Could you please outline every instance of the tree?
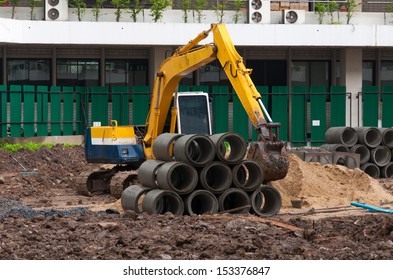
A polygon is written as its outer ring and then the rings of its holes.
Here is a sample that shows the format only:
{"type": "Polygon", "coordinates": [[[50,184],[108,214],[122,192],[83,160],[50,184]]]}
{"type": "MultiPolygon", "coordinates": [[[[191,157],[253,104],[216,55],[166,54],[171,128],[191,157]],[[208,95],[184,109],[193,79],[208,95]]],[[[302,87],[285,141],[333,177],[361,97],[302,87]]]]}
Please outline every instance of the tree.
{"type": "Polygon", "coordinates": [[[219,3],[215,6],[213,6],[215,15],[216,15],[218,23],[222,23],[223,22],[224,10],[228,7],[227,3],[223,0],[222,3],[219,3]]]}
{"type": "Polygon", "coordinates": [[[30,11],[30,20],[34,20],[35,18],[34,10],[38,5],[38,4],[42,2],[42,0],[29,0],[28,5],[29,3],[30,11]]]}
{"type": "Polygon", "coordinates": [[[99,18],[101,14],[101,9],[103,8],[103,4],[107,1],[105,0],[96,0],[96,1],[93,6],[92,8],[92,12],[96,21],[98,21],[99,18]]]}
{"type": "Polygon", "coordinates": [[[334,12],[338,10],[339,8],[339,6],[337,2],[328,2],[326,3],[327,7],[327,12],[330,16],[330,23],[333,24],[334,22],[334,15],[333,17],[334,12]]]}
{"type": "Polygon", "coordinates": [[[130,7],[131,19],[132,17],[133,22],[136,22],[137,20],[137,15],[143,10],[144,6],[145,5],[141,4],[140,0],[131,0],[130,7]]]}
{"type": "Polygon", "coordinates": [[[235,13],[232,17],[233,20],[235,24],[238,23],[239,20],[241,16],[240,13],[241,8],[243,8],[243,4],[244,4],[243,0],[234,0],[234,5],[235,13]]]}
{"type": "Polygon", "coordinates": [[[154,22],[156,22],[162,18],[163,16],[163,11],[168,7],[172,5],[172,0],[150,0],[150,2],[152,5],[150,9],[150,15],[153,19],[154,22]]]}
{"type": "Polygon", "coordinates": [[[120,21],[123,10],[127,9],[127,8],[130,4],[130,0],[111,0],[111,2],[115,7],[116,22],[118,22],[120,21]]]}
{"type": "Polygon", "coordinates": [[[327,8],[325,4],[320,2],[319,2],[315,4],[315,13],[318,14],[318,20],[319,24],[321,24],[323,23],[323,19],[325,15],[327,10],[326,8],[327,8]]]}
{"type": "Polygon", "coordinates": [[[187,23],[188,21],[188,13],[191,8],[192,2],[191,4],[191,0],[183,0],[181,4],[181,8],[183,12],[183,17],[182,17],[184,21],[184,23],[187,23]]]}
{"type": "Polygon", "coordinates": [[[11,11],[11,19],[14,19],[15,15],[15,10],[16,6],[19,2],[21,0],[9,0],[7,1],[11,3],[12,10],[11,11]]]}
{"type": "Polygon", "coordinates": [[[346,17],[347,19],[346,23],[349,24],[351,19],[354,15],[355,9],[357,5],[355,2],[355,0],[346,0],[346,1],[343,6],[346,10],[346,17]]]}
{"type": "Polygon", "coordinates": [[[77,15],[78,21],[82,21],[83,18],[85,14],[87,5],[86,4],[85,0],[69,0],[68,4],[69,4],[70,7],[75,8],[76,8],[76,12],[75,12],[77,15]]]}
{"type": "Polygon", "coordinates": [[[196,11],[197,15],[197,22],[200,23],[201,23],[202,19],[204,19],[205,15],[204,17],[202,10],[207,6],[207,0],[195,0],[194,9],[196,11]]]}

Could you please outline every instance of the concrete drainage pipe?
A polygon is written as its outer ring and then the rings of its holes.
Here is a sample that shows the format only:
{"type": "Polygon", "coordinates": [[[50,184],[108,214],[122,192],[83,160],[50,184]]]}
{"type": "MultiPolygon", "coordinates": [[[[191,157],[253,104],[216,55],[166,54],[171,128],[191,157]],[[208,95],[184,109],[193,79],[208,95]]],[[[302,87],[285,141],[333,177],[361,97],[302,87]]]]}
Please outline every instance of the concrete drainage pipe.
{"type": "Polygon", "coordinates": [[[244,139],[239,135],[235,133],[227,132],[228,133],[214,134],[209,137],[214,142],[216,149],[216,155],[219,161],[232,165],[240,163],[245,157],[247,150],[247,145],[244,139]]]}
{"type": "Polygon", "coordinates": [[[166,161],[171,161],[173,158],[173,153],[172,155],[174,143],[182,136],[182,134],[170,133],[163,133],[158,136],[155,140],[153,144],[152,149],[154,155],[156,159],[166,161]]]}
{"type": "Polygon", "coordinates": [[[217,161],[213,161],[202,169],[200,170],[199,175],[200,183],[203,188],[215,194],[219,194],[225,191],[231,186],[232,182],[232,171],[230,167],[221,162],[217,161]]]}
{"type": "Polygon", "coordinates": [[[324,144],[323,146],[322,144],[320,148],[326,150],[326,151],[335,152],[349,152],[349,148],[345,145],[341,144],[324,144]]]}
{"type": "Polygon", "coordinates": [[[350,127],[331,127],[326,131],[325,135],[325,139],[327,144],[342,144],[346,146],[350,147],[354,145],[358,142],[358,136],[355,129],[350,127]]]}
{"type": "Polygon", "coordinates": [[[354,128],[358,136],[358,142],[359,144],[363,144],[370,148],[374,148],[380,145],[382,141],[382,136],[381,132],[378,128],[372,127],[358,127],[354,128]]]}
{"type": "Polygon", "coordinates": [[[212,193],[206,190],[195,190],[195,191],[188,195],[184,200],[185,208],[186,212],[190,215],[195,214],[199,215],[200,214],[209,213],[214,214],[212,213],[217,213],[218,209],[218,201],[215,195],[212,193]]]}
{"type": "Polygon", "coordinates": [[[371,177],[376,179],[380,177],[380,170],[378,166],[376,164],[368,162],[360,166],[361,171],[362,170],[371,177]]]}
{"type": "Polygon", "coordinates": [[[391,160],[391,152],[387,147],[383,146],[378,146],[375,148],[370,150],[370,162],[375,163],[377,166],[382,167],[387,165],[391,160]]]}
{"type": "Polygon", "coordinates": [[[173,191],[181,195],[187,194],[192,192],[195,188],[198,182],[198,174],[195,168],[187,163],[179,162],[167,162],[161,165],[158,169],[156,178],[158,188],[173,191]]]}
{"type": "Polygon", "coordinates": [[[185,135],[179,138],[175,143],[173,151],[176,161],[186,162],[194,166],[201,167],[206,165],[213,161],[215,154],[215,148],[213,143],[208,136],[202,135],[190,134],[192,135],[185,135]]]}
{"type": "Polygon", "coordinates": [[[264,217],[269,217],[274,215],[278,213],[282,206],[282,198],[278,190],[274,187],[265,185],[262,185],[250,195],[251,205],[252,211],[259,216],[264,217]]]}
{"type": "Polygon", "coordinates": [[[219,207],[220,211],[231,212],[229,213],[236,214],[244,214],[249,213],[251,207],[250,202],[250,198],[246,192],[244,190],[236,188],[231,188],[222,193],[219,197],[219,207]]]}
{"type": "Polygon", "coordinates": [[[393,176],[393,162],[389,162],[387,165],[382,168],[381,167],[381,172],[380,177],[385,178],[389,178],[393,176]]]}
{"type": "Polygon", "coordinates": [[[143,200],[142,205],[142,210],[150,214],[163,214],[167,212],[170,212],[177,216],[183,215],[184,211],[184,204],[180,196],[174,192],[165,190],[153,189],[146,194],[143,200]]]}
{"type": "Polygon", "coordinates": [[[369,161],[370,157],[370,151],[365,145],[361,144],[357,144],[350,148],[350,152],[352,153],[356,153],[360,155],[360,164],[364,164],[369,161]]]}
{"type": "Polygon", "coordinates": [[[166,162],[159,160],[146,160],[146,161],[142,163],[138,170],[138,178],[141,185],[152,188],[157,188],[156,178],[157,172],[160,166],[166,162]]]}
{"type": "Polygon", "coordinates": [[[388,148],[391,149],[393,148],[393,128],[379,128],[380,131],[382,135],[382,144],[388,148]]]}
{"type": "Polygon", "coordinates": [[[254,191],[261,185],[264,180],[264,176],[263,171],[259,163],[253,160],[245,160],[239,164],[235,165],[232,170],[233,176],[233,184],[237,187],[242,189],[248,192],[254,191]]]}
{"type": "Polygon", "coordinates": [[[142,212],[141,203],[143,197],[147,192],[151,190],[150,188],[144,187],[137,185],[132,185],[128,187],[122,192],[121,199],[121,204],[123,209],[126,210],[132,210],[138,213],[142,212]]]}

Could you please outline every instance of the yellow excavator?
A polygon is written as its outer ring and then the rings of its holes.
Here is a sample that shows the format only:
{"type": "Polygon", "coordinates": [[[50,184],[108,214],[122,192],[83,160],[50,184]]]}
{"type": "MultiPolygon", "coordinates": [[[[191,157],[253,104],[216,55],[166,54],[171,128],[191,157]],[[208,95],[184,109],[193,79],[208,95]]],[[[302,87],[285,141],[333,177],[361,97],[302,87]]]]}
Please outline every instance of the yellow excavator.
{"type": "MultiPolygon", "coordinates": [[[[249,143],[247,157],[258,161],[263,169],[265,182],[282,179],[286,176],[289,164],[286,154],[286,144],[278,139],[279,123],[273,122],[262,101],[260,95],[250,77],[252,70],[246,68],[241,57],[236,50],[224,24],[212,24],[210,29],[199,34],[187,44],[176,49],[171,56],[163,61],[156,75],[150,102],[150,108],[145,126],[118,126],[116,121],[112,121],[110,126],[95,126],[87,128],[85,138],[85,156],[88,162],[109,164],[116,165],[106,169],[101,169],[91,173],[81,174],[77,183],[77,189],[80,193],[87,194],[111,190],[115,196],[119,196],[124,188],[137,180],[137,168],[146,160],[155,158],[152,147],[156,138],[163,133],[166,126],[168,113],[170,113],[169,133],[178,133],[177,127],[179,109],[173,99],[180,95],[177,91],[180,80],[188,74],[217,59],[221,65],[258,134],[258,141],[249,143]],[[202,45],[197,45],[208,36],[213,34],[213,43],[202,45]]],[[[194,102],[192,106],[200,106],[198,102],[194,102]]],[[[210,120],[209,116],[202,120],[210,120]]],[[[200,121],[196,118],[193,123],[200,121]]],[[[197,108],[190,108],[205,112],[197,108]]],[[[182,126],[188,126],[184,122],[182,126]]]]}

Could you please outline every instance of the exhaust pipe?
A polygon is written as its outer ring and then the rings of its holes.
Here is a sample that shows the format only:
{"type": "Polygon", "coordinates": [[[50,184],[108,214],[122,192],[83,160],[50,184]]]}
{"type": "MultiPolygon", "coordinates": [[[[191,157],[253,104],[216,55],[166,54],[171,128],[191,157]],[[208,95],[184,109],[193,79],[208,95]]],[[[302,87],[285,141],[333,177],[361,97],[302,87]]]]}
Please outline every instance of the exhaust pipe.
{"type": "Polygon", "coordinates": [[[374,148],[380,145],[382,141],[382,135],[379,129],[378,128],[370,127],[358,127],[354,128],[358,136],[358,142],[359,144],[363,144],[370,148],[374,148]]]}
{"type": "Polygon", "coordinates": [[[259,163],[253,160],[244,160],[243,162],[234,166],[232,170],[233,176],[233,183],[235,186],[248,192],[254,191],[261,185],[264,180],[264,176],[263,171],[259,163]]]}
{"type": "Polygon", "coordinates": [[[380,176],[380,170],[378,166],[376,164],[368,162],[360,166],[361,171],[362,170],[371,177],[375,179],[378,179],[380,176]]]}
{"type": "Polygon", "coordinates": [[[370,162],[372,162],[376,164],[377,166],[382,167],[387,165],[391,160],[391,152],[387,147],[383,146],[378,146],[375,148],[370,150],[370,162]]]}
{"type": "Polygon", "coordinates": [[[201,167],[206,165],[213,161],[215,154],[215,148],[213,143],[208,136],[192,134],[193,135],[185,135],[179,138],[175,143],[173,150],[174,156],[177,161],[185,162],[197,167],[201,167]]]}
{"type": "Polygon", "coordinates": [[[126,210],[132,210],[138,213],[142,212],[142,202],[143,197],[147,192],[151,190],[150,188],[144,187],[137,185],[131,185],[124,190],[121,196],[121,204],[123,209],[126,210]]]}
{"type": "Polygon", "coordinates": [[[173,148],[174,144],[182,135],[183,134],[169,133],[163,133],[158,136],[155,140],[153,144],[152,149],[154,155],[156,159],[164,161],[172,161],[173,159],[173,148]]]}
{"type": "Polygon", "coordinates": [[[271,186],[265,185],[261,185],[258,189],[253,192],[250,197],[251,202],[252,212],[262,217],[269,217],[274,215],[278,213],[282,206],[282,198],[278,190],[271,186]]]}
{"type": "Polygon", "coordinates": [[[195,188],[198,182],[198,173],[194,167],[186,163],[172,161],[174,162],[167,162],[161,165],[158,169],[156,178],[158,188],[173,191],[181,195],[187,194],[192,192],[195,188]]]}
{"type": "Polygon", "coordinates": [[[250,203],[250,199],[247,193],[243,190],[236,188],[231,188],[222,193],[219,197],[219,207],[220,211],[231,212],[229,213],[236,214],[244,214],[249,213],[251,207],[250,203]]]}
{"type": "Polygon", "coordinates": [[[195,190],[195,191],[188,195],[184,200],[185,208],[186,212],[190,215],[196,214],[198,215],[206,213],[212,213],[210,214],[217,213],[218,211],[218,201],[215,195],[212,193],[206,190],[195,190]]]}
{"type": "Polygon", "coordinates": [[[235,133],[228,132],[226,133],[214,134],[209,137],[213,142],[216,148],[216,156],[218,160],[224,162],[225,164],[232,165],[240,163],[245,157],[247,150],[247,145],[244,139],[239,135],[235,133]]]}
{"type": "Polygon", "coordinates": [[[327,144],[341,144],[350,147],[354,145],[358,142],[358,136],[354,128],[350,127],[331,127],[326,131],[325,135],[325,139],[327,144]]]}
{"type": "Polygon", "coordinates": [[[365,145],[361,144],[357,144],[350,148],[350,152],[353,153],[359,154],[360,156],[360,163],[361,165],[364,164],[370,160],[370,151],[365,145]]]}
{"type": "Polygon", "coordinates": [[[232,171],[230,167],[221,162],[217,161],[213,161],[213,162],[204,167],[200,172],[199,177],[201,186],[205,189],[215,194],[220,194],[226,190],[231,186],[232,182],[232,171]]]}
{"type": "Polygon", "coordinates": [[[167,212],[170,212],[177,216],[183,215],[184,211],[184,204],[180,196],[174,192],[165,190],[153,189],[146,194],[143,200],[142,205],[142,210],[150,214],[163,214],[167,212]]]}

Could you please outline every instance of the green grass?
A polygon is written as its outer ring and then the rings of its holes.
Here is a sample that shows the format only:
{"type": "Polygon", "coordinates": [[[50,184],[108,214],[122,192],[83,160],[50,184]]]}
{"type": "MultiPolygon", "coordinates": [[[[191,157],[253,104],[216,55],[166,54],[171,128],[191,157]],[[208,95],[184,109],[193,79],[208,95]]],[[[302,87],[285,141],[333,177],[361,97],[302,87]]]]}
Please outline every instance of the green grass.
{"type": "Polygon", "coordinates": [[[43,143],[37,143],[29,142],[21,144],[10,144],[3,141],[1,141],[0,144],[0,149],[10,152],[15,152],[21,149],[25,149],[33,151],[39,150],[42,147],[52,148],[54,146],[53,144],[43,143]]]}

